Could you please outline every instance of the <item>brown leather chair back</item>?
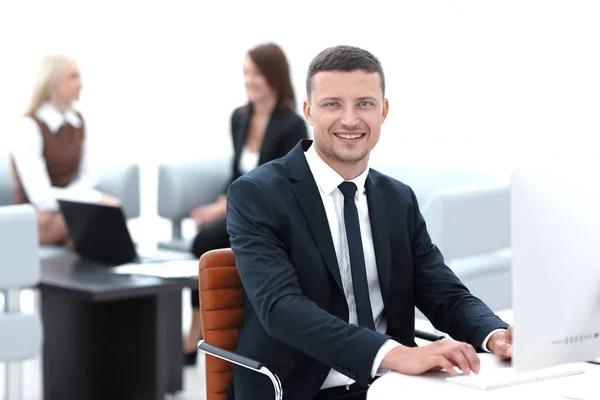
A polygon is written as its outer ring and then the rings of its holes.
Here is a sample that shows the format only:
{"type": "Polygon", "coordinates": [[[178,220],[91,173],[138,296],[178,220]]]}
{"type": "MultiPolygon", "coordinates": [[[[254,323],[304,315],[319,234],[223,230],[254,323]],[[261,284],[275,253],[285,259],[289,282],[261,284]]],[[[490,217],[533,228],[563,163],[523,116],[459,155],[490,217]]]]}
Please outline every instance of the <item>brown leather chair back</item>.
{"type": "MultiPolygon", "coordinates": [[[[201,256],[199,264],[199,284],[200,306],[203,337],[206,343],[231,351],[235,351],[237,345],[238,331],[242,321],[243,309],[243,292],[232,249],[227,248],[208,251],[201,256]]],[[[230,363],[221,359],[206,355],[206,400],[225,400],[232,377],[232,367],[230,363]]]]}

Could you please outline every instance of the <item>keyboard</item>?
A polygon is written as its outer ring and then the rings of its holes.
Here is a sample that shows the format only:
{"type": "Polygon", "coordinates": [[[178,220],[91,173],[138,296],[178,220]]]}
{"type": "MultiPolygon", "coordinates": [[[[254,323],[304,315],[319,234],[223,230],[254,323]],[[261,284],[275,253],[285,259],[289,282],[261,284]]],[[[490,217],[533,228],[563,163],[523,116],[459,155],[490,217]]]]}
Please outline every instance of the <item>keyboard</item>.
{"type": "Polygon", "coordinates": [[[447,381],[457,384],[481,390],[489,390],[513,386],[543,380],[551,379],[584,373],[584,366],[576,364],[563,364],[557,366],[529,371],[517,371],[512,368],[498,369],[491,370],[489,373],[482,372],[478,375],[472,374],[446,378],[447,381]]]}

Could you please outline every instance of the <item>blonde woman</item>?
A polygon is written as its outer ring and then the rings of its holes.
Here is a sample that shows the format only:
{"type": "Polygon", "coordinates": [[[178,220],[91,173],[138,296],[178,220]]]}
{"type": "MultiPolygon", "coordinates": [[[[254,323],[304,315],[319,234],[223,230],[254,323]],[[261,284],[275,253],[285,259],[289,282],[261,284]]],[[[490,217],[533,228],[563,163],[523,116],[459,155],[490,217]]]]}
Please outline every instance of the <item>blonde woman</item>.
{"type": "Polygon", "coordinates": [[[13,200],[15,204],[30,203],[37,209],[40,244],[50,244],[59,245],[69,243],[68,234],[63,220],[58,208],[57,199],[64,198],[112,204],[118,204],[118,200],[93,189],[97,182],[97,177],[91,171],[86,146],[86,128],[81,114],[72,108],[72,104],[79,99],[82,83],[78,65],[72,60],[62,55],[52,55],[43,58],[30,102],[14,136],[11,151],[12,164],[15,181],[15,190],[13,200]]]}

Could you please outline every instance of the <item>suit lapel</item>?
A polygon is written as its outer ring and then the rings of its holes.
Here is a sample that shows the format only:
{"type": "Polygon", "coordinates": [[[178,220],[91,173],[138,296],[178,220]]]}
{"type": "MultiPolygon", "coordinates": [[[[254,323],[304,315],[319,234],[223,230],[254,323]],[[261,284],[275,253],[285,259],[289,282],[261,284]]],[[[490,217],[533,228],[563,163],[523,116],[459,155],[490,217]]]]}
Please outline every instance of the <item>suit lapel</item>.
{"type": "Polygon", "coordinates": [[[293,149],[287,157],[290,168],[290,178],[296,182],[292,184],[292,189],[308,222],[312,235],[324,261],[340,290],[343,292],[341,277],[326,213],[317,186],[311,173],[303,153],[310,145],[311,141],[305,139],[293,149]]]}
{"type": "Polygon", "coordinates": [[[240,120],[238,127],[238,131],[236,137],[237,139],[235,145],[235,152],[238,157],[242,149],[245,145],[248,135],[249,131],[250,119],[253,111],[250,105],[249,108],[246,112],[241,115],[240,120]]]}
{"type": "Polygon", "coordinates": [[[383,300],[385,305],[389,292],[391,273],[391,256],[390,235],[384,194],[375,184],[369,174],[366,184],[367,200],[372,234],[380,286],[383,300]]]}

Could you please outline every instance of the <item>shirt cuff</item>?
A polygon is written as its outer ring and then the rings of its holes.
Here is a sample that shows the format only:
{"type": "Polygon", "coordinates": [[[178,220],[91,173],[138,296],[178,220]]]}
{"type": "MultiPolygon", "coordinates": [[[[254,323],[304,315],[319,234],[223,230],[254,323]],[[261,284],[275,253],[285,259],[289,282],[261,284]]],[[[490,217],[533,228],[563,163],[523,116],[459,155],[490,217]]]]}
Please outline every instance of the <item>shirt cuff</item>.
{"type": "Polygon", "coordinates": [[[491,331],[484,340],[481,346],[484,351],[489,352],[491,351],[487,348],[487,344],[489,340],[494,333],[499,332],[506,331],[506,329],[496,329],[492,331],[491,331]]]}
{"type": "Polygon", "coordinates": [[[383,369],[379,368],[385,356],[393,349],[402,345],[394,340],[388,339],[381,347],[375,357],[371,372],[371,377],[374,378],[382,375],[389,371],[389,369],[383,369]]]}

